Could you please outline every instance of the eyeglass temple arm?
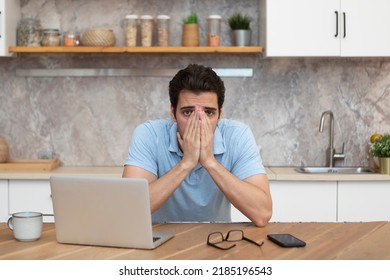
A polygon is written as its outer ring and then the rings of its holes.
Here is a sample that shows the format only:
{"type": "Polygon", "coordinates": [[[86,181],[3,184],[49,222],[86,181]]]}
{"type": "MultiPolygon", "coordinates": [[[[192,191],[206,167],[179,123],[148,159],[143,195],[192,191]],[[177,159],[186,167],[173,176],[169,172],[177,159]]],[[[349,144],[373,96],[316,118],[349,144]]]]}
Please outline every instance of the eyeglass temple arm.
{"type": "Polygon", "coordinates": [[[243,240],[245,240],[254,244],[260,247],[261,246],[264,244],[264,241],[260,243],[258,243],[244,236],[243,235],[243,240]]]}

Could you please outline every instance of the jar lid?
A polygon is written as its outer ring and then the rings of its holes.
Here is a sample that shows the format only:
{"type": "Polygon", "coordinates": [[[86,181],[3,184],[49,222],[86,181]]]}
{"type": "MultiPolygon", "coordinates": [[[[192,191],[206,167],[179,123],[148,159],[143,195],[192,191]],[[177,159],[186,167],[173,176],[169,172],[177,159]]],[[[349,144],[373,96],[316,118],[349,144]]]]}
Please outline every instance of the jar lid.
{"type": "Polygon", "coordinates": [[[80,32],[74,31],[67,31],[69,32],[64,32],[64,37],[69,38],[76,38],[80,36],[79,33],[80,32]]]}
{"type": "Polygon", "coordinates": [[[149,15],[143,15],[139,18],[144,19],[150,20],[153,19],[153,16],[149,15]]]}
{"type": "Polygon", "coordinates": [[[157,19],[168,19],[166,20],[170,19],[170,16],[166,15],[159,15],[158,14],[157,19]]]}
{"type": "Polygon", "coordinates": [[[126,15],[125,18],[128,19],[138,19],[138,15],[132,14],[128,14],[130,15],[126,15]]]}
{"type": "Polygon", "coordinates": [[[43,31],[42,29],[43,33],[52,34],[59,34],[59,29],[43,29],[43,31]]]}
{"type": "Polygon", "coordinates": [[[208,18],[211,19],[221,19],[221,16],[217,15],[209,15],[208,18]]]}
{"type": "Polygon", "coordinates": [[[40,23],[40,20],[35,18],[29,17],[25,18],[23,18],[19,21],[24,23],[26,22],[31,23],[40,23]]]}

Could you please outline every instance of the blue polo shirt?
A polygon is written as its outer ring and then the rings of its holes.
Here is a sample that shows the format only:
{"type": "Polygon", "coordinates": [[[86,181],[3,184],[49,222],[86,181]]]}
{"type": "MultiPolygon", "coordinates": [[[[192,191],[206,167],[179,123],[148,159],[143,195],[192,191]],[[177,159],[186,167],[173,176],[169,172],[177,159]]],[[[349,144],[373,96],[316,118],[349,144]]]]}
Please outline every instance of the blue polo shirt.
{"type": "MultiPolygon", "coordinates": [[[[172,195],[152,216],[153,222],[174,222],[193,221],[198,222],[209,221],[213,222],[224,221],[231,221],[230,210],[230,203],[204,168],[199,163],[190,173],[172,195]]],[[[162,176],[179,163],[182,159],[183,155],[178,145],[177,136],[177,124],[170,119],[147,121],[135,129],[128,152],[128,157],[124,164],[139,167],[153,173],[158,177],[162,176]]],[[[216,160],[222,164],[225,168],[237,177],[242,180],[256,174],[266,174],[253,134],[249,127],[242,123],[234,120],[220,119],[217,124],[214,134],[214,142],[213,149],[216,160]]]]}

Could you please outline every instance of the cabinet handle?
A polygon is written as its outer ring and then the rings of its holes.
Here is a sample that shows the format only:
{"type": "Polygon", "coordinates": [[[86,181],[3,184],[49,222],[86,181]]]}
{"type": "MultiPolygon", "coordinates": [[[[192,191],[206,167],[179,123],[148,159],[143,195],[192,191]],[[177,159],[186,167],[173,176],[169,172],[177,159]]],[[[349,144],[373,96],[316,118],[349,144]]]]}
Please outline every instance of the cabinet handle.
{"type": "Polygon", "coordinates": [[[344,28],[342,29],[344,29],[344,33],[343,38],[347,37],[346,36],[346,14],[347,13],[343,12],[343,19],[344,23],[343,24],[344,28]]]}
{"type": "Polygon", "coordinates": [[[335,37],[338,37],[338,11],[335,11],[336,19],[336,30],[335,37]]]}

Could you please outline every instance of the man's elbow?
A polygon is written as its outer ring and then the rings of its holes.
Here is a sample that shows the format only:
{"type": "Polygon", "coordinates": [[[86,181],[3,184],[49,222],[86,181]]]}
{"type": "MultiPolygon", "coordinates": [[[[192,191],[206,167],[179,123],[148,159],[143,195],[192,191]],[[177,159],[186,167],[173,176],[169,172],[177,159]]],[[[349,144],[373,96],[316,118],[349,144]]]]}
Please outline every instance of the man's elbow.
{"type": "Polygon", "coordinates": [[[259,215],[253,219],[252,220],[252,221],[256,227],[262,227],[266,226],[269,222],[272,216],[272,210],[268,211],[266,212],[268,213],[264,213],[261,215],[259,215]]]}

